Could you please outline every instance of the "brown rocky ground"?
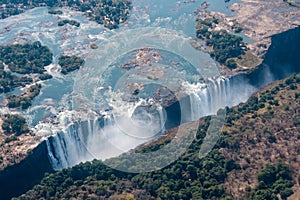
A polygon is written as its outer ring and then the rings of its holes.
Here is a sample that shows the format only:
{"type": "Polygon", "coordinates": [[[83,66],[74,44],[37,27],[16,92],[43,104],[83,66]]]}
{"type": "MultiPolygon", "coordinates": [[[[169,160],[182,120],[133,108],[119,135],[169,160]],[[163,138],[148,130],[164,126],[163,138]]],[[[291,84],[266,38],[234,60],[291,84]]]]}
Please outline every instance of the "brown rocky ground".
{"type": "Polygon", "coordinates": [[[243,33],[247,36],[254,41],[253,45],[249,45],[250,49],[258,56],[263,55],[269,46],[271,41],[270,40],[270,36],[277,34],[296,27],[300,25],[300,10],[298,7],[292,6],[282,0],[263,0],[265,1],[257,0],[242,0],[242,3],[236,3],[232,5],[231,9],[236,12],[236,15],[227,19],[230,21],[237,21],[243,28],[243,33]]]}
{"type": "Polygon", "coordinates": [[[0,170],[1,170],[7,167],[15,164],[18,163],[27,157],[28,153],[40,144],[41,140],[41,137],[33,134],[26,134],[18,136],[16,140],[13,140],[9,142],[6,141],[7,138],[12,137],[6,135],[1,128],[2,123],[2,119],[0,117],[0,170]]]}
{"type": "MultiPolygon", "coordinates": [[[[291,166],[294,173],[299,175],[300,163],[299,149],[300,143],[298,139],[299,131],[299,127],[293,126],[293,117],[296,111],[297,103],[292,100],[295,91],[281,91],[275,96],[280,102],[280,106],[271,106],[276,116],[282,116],[277,118],[268,118],[268,112],[267,108],[261,109],[257,112],[257,117],[253,119],[253,114],[243,116],[236,124],[234,128],[225,126],[223,129],[229,132],[236,132],[241,148],[237,151],[233,151],[229,149],[222,149],[223,154],[237,161],[244,169],[236,171],[230,173],[227,180],[228,192],[232,193],[236,197],[245,194],[245,189],[247,186],[254,187],[257,182],[256,177],[257,172],[262,169],[266,162],[272,162],[280,158],[285,159],[287,163],[291,166]],[[270,143],[265,135],[270,132],[276,137],[276,142],[270,143]],[[285,111],[282,106],[289,106],[289,111],[285,111]],[[266,124],[261,123],[261,120],[266,117],[266,124]],[[267,130],[263,129],[267,126],[267,130]],[[254,141],[253,144],[249,141],[254,141]]],[[[270,36],[282,32],[300,25],[300,9],[280,0],[273,1],[247,0],[242,0],[242,2],[234,4],[231,9],[236,12],[234,16],[225,16],[223,13],[211,12],[203,10],[199,14],[203,17],[216,16],[221,22],[218,28],[223,29],[231,30],[233,25],[237,24],[243,28],[243,33],[251,39],[254,43],[248,45],[250,51],[255,57],[251,63],[245,63],[237,70],[247,70],[257,66],[271,43],[270,36]]],[[[7,137],[0,128],[0,169],[19,162],[27,156],[28,152],[36,147],[40,142],[40,137],[29,134],[19,136],[17,140],[6,143],[5,140],[7,137]]],[[[295,177],[296,184],[294,189],[296,195],[291,199],[299,199],[299,185],[297,177],[295,177]]],[[[245,62],[250,60],[248,57],[245,62]]],[[[300,85],[298,84],[298,93],[300,85]]],[[[2,122],[0,118],[0,126],[2,122]]],[[[159,60],[161,58],[155,57],[159,60]]]]}

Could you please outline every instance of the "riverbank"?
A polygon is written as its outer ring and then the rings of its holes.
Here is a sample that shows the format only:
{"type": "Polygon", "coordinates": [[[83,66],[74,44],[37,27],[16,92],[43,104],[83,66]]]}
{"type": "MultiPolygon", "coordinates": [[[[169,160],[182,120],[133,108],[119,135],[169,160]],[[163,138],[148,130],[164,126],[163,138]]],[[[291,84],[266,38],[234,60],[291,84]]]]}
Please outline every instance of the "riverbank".
{"type": "MultiPolygon", "coordinates": [[[[269,53],[266,53],[265,60],[264,64],[259,67],[253,74],[243,75],[239,75],[232,78],[232,84],[241,85],[240,80],[248,82],[256,87],[262,85],[267,84],[274,80],[277,80],[283,78],[294,71],[298,70],[299,62],[297,59],[297,54],[300,42],[297,36],[299,33],[300,28],[292,29],[281,34],[273,36],[272,42],[274,45],[269,48],[269,53]],[[282,46],[282,48],[277,48],[278,44],[282,46]],[[287,67],[281,67],[285,65],[287,67]],[[265,75],[271,72],[271,74],[265,75]],[[272,78],[269,77],[272,76],[272,78]]],[[[25,145],[30,143],[38,144],[40,141],[34,137],[28,137],[28,136],[19,141],[14,141],[10,145],[16,143],[16,148],[21,149],[17,144],[21,144],[22,140],[26,147],[31,146],[32,145],[25,145]]],[[[3,149],[3,153],[4,152],[8,151],[12,153],[7,153],[12,161],[15,160],[17,155],[13,154],[14,150],[9,144],[3,145],[7,150],[3,149]]],[[[24,148],[22,155],[24,156],[22,158],[26,157],[26,152],[31,148],[24,148]]],[[[3,168],[13,163],[3,165],[3,168]]],[[[4,137],[3,141],[6,139],[4,137]]]]}
{"type": "MultiPolygon", "coordinates": [[[[204,20],[214,18],[218,20],[218,24],[212,29],[215,31],[225,30],[230,33],[235,34],[239,32],[247,37],[246,46],[250,51],[237,60],[237,67],[233,69],[228,68],[225,64],[221,66],[221,73],[227,76],[232,76],[243,73],[249,73],[259,66],[271,44],[271,36],[281,33],[290,29],[297,28],[300,24],[300,9],[283,1],[270,1],[248,0],[242,0],[241,2],[232,4],[230,8],[232,11],[232,15],[227,15],[223,13],[206,10],[206,7],[198,9],[195,13],[198,18],[204,20]],[[238,27],[239,31],[236,31],[238,27]]],[[[196,46],[201,49],[207,51],[206,47],[198,43],[196,46]]]]}

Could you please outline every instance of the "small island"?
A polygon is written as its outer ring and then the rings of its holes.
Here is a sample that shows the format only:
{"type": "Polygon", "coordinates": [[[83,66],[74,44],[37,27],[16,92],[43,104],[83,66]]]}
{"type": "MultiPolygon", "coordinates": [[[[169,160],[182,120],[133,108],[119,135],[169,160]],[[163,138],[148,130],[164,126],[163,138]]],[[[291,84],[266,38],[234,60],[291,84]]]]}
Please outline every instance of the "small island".
{"type": "Polygon", "coordinates": [[[50,14],[55,15],[60,15],[64,13],[60,10],[51,9],[47,12],[50,14]]]}
{"type": "MultiPolygon", "coordinates": [[[[30,177],[33,164],[25,160],[26,166],[16,173],[6,166],[16,169],[20,161],[31,156],[41,158],[42,151],[37,147],[45,137],[30,130],[24,118],[17,114],[19,110],[28,108],[41,89],[40,81],[52,78],[43,68],[52,61],[52,53],[47,51],[39,42],[34,44],[11,45],[0,59],[0,93],[12,92],[14,88],[21,87],[22,94],[7,94],[3,104],[5,114],[0,112],[0,169],[11,174],[24,175],[16,178],[4,177],[0,193],[5,195],[11,191],[19,193],[14,196],[24,193],[23,186],[31,189],[17,199],[68,199],[72,198],[86,199],[90,198],[117,199],[242,199],[298,199],[300,194],[299,183],[300,109],[300,74],[294,75],[265,87],[250,97],[248,101],[231,108],[225,107],[226,114],[220,137],[210,153],[204,158],[199,157],[210,126],[211,116],[204,117],[195,122],[183,124],[180,128],[186,136],[190,131],[194,131],[194,140],[185,153],[174,162],[162,169],[146,173],[132,174],[111,169],[98,160],[88,162],[50,174],[46,173],[44,179],[34,187],[37,170],[30,177]],[[19,182],[21,187],[13,187],[19,182]]],[[[265,57],[272,57],[272,64],[276,62],[276,56],[283,53],[265,54],[270,44],[271,36],[298,25],[300,13],[293,4],[293,0],[270,1],[244,0],[233,4],[231,8],[237,15],[227,16],[215,12],[209,12],[197,19],[197,43],[193,45],[208,53],[232,75],[251,71],[265,57]],[[243,39],[245,34],[254,43],[247,44],[243,39]]],[[[5,7],[4,11],[0,10],[0,19],[20,13],[37,6],[47,6],[51,8],[63,6],[82,12],[92,20],[111,29],[116,28],[126,20],[131,0],[103,0],[97,1],[59,0],[36,1],[0,0],[0,8],[5,7]]],[[[141,71],[150,79],[162,78],[164,72],[158,63],[163,57],[154,50],[148,49],[141,49],[127,62],[117,66],[127,70],[137,67],[142,68],[153,64],[152,69],[141,71]]],[[[132,160],[134,151],[151,152],[160,149],[178,135],[179,127],[165,131],[157,140],[123,154],[124,162],[115,162],[120,166],[128,166],[132,160]]],[[[58,60],[63,75],[79,69],[84,64],[84,59],[79,57],[76,51],[68,55],[61,55],[58,60]]],[[[130,88],[132,95],[138,95],[144,88],[144,84],[133,83],[130,88]]],[[[298,46],[298,42],[285,48],[291,56],[287,56],[287,60],[297,57],[297,49],[290,46],[298,46]]],[[[272,40],[272,45],[283,49],[281,40],[272,40]]],[[[136,160],[137,167],[143,167],[156,162],[143,163],[136,160]]],[[[43,165],[44,161],[40,159],[38,163],[40,168],[47,170],[43,165]]],[[[63,20],[61,26],[68,24],[77,26],[63,20]]],[[[61,14],[58,12],[49,10],[49,14],[61,14]]],[[[96,44],[90,44],[92,49],[98,48],[96,44]]],[[[161,157],[157,157],[157,162],[162,161],[161,157]]],[[[165,91],[157,91],[164,96],[165,91]]],[[[205,1],[202,7],[209,6],[205,1]]],[[[256,76],[252,81],[259,81],[256,76]]],[[[174,151],[180,146],[174,146],[174,151]]]]}
{"type": "Polygon", "coordinates": [[[200,42],[196,40],[192,40],[191,43],[196,49],[209,53],[211,57],[221,64],[221,69],[223,74],[227,75],[231,75],[235,73],[241,73],[250,69],[252,69],[259,65],[263,60],[257,55],[249,48],[249,44],[243,41],[243,39],[240,35],[236,35],[243,30],[242,26],[236,21],[229,22],[225,20],[223,15],[219,13],[213,13],[207,12],[207,16],[206,14],[205,17],[197,18],[196,23],[196,34],[197,38],[202,40],[200,42]]]}
{"type": "Polygon", "coordinates": [[[4,70],[4,65],[1,61],[0,64],[0,94],[9,92],[15,88],[22,86],[24,86],[27,84],[32,83],[32,78],[24,76],[20,77],[17,76],[12,74],[13,73],[4,70]]]}
{"type": "Polygon", "coordinates": [[[65,75],[80,68],[84,63],[84,60],[82,58],[75,56],[60,56],[59,59],[59,65],[60,65],[62,69],[61,68],[61,73],[65,75]]]}
{"type": "Polygon", "coordinates": [[[42,46],[40,42],[34,42],[31,44],[19,44],[3,46],[0,46],[0,93],[5,93],[9,92],[18,87],[23,87],[29,84],[33,83],[34,73],[41,80],[45,80],[53,77],[46,73],[44,67],[52,63],[52,57],[53,55],[47,46],[42,46]]]}
{"type": "Polygon", "coordinates": [[[0,60],[7,65],[10,71],[15,73],[24,74],[37,73],[41,74],[45,71],[44,67],[52,63],[52,57],[53,55],[48,47],[42,46],[40,42],[38,41],[31,44],[18,44],[14,45],[0,46],[0,60]]]}
{"type": "Polygon", "coordinates": [[[63,26],[67,24],[69,24],[73,26],[79,27],[80,25],[80,23],[74,20],[70,20],[66,19],[64,20],[62,20],[58,22],[58,26],[63,26]]]}
{"type": "Polygon", "coordinates": [[[271,36],[278,34],[287,30],[292,29],[300,25],[300,11],[295,4],[298,1],[290,0],[272,1],[244,0],[243,1],[232,3],[229,8],[232,14],[227,14],[216,11],[207,10],[208,4],[197,9],[194,13],[197,17],[196,36],[202,40],[194,39],[190,43],[197,49],[207,52],[221,64],[221,73],[229,77],[239,74],[251,72],[261,64],[267,51],[271,44],[271,36]],[[240,37],[247,38],[247,42],[246,42],[238,38],[240,37]],[[238,40],[241,40],[240,46],[236,46],[238,40]],[[228,49],[225,45],[234,45],[228,49]],[[225,34],[226,38],[222,36],[225,34]],[[236,56],[235,54],[241,54],[236,56]],[[230,35],[235,37],[228,36],[230,35]]]}
{"type": "Polygon", "coordinates": [[[29,108],[32,104],[32,100],[37,96],[38,96],[40,92],[41,86],[40,84],[35,84],[37,85],[33,85],[27,89],[24,93],[19,96],[15,95],[9,95],[7,98],[7,102],[8,100],[7,106],[10,108],[20,108],[25,109],[29,108]]]}

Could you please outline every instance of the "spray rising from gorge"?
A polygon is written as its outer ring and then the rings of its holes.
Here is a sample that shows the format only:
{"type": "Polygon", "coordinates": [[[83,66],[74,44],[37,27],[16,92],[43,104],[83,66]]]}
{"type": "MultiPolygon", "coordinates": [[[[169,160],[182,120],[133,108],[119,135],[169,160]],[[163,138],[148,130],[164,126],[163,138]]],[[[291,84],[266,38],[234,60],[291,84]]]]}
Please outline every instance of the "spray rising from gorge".
{"type": "MultiPolygon", "coordinates": [[[[156,115],[155,121],[161,126],[163,122],[166,130],[186,122],[196,120],[203,116],[214,114],[221,108],[226,106],[230,107],[246,101],[252,93],[272,82],[283,78],[291,74],[299,72],[299,59],[297,59],[297,49],[300,45],[299,34],[300,28],[296,28],[275,36],[272,39],[272,44],[269,49],[262,64],[253,73],[239,75],[229,78],[225,78],[221,76],[214,78],[207,78],[204,82],[192,83],[183,82],[182,87],[185,91],[186,97],[165,108],[165,114],[156,115]],[[293,51],[282,51],[288,46],[293,51]],[[180,111],[180,114],[175,112],[180,111]]],[[[78,123],[71,126],[67,129],[67,133],[61,133],[49,139],[48,144],[48,151],[51,162],[54,169],[59,169],[73,165],[82,161],[89,160],[95,158],[104,159],[114,155],[102,153],[100,152],[111,152],[109,148],[104,145],[106,140],[114,150],[117,150],[115,155],[127,151],[141,143],[146,142],[140,137],[130,137],[123,134],[121,138],[117,134],[122,132],[112,118],[101,117],[94,120],[78,123]],[[116,148],[121,141],[128,144],[133,143],[133,146],[121,149],[116,148]],[[92,151],[87,150],[92,149],[92,151]]],[[[146,133],[145,129],[141,126],[140,133],[146,133]]],[[[160,136],[164,129],[161,129],[156,136],[160,136]]],[[[146,137],[146,140],[150,140],[156,137],[146,137]]],[[[141,117],[142,121],[146,118],[141,117]]],[[[145,123],[148,123],[147,117],[145,123]]]]}
{"type": "Polygon", "coordinates": [[[118,116],[110,114],[105,115],[95,119],[82,122],[77,122],[69,126],[65,132],[61,132],[47,140],[47,144],[49,156],[52,165],[55,170],[73,166],[81,162],[95,159],[99,159],[103,160],[108,158],[117,156],[139,145],[150,141],[162,135],[165,129],[173,128],[181,124],[197,120],[201,117],[216,114],[218,110],[227,106],[231,107],[246,100],[256,89],[250,85],[244,84],[238,88],[230,83],[229,79],[222,77],[218,77],[214,79],[208,79],[206,83],[191,84],[183,83],[183,90],[185,90],[187,95],[172,105],[166,108],[159,107],[155,112],[148,110],[145,103],[143,107],[139,101],[132,104],[133,112],[128,112],[128,108],[125,101],[119,104],[119,110],[124,110],[118,116]],[[140,110],[140,112],[133,114],[136,110],[140,110]]]}

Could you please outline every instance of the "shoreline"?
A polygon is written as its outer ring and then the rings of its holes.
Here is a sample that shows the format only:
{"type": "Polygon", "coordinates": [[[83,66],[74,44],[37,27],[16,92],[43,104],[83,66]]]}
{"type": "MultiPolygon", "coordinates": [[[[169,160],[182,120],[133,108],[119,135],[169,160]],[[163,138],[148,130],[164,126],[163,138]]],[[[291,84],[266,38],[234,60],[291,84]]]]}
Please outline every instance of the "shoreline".
{"type": "MultiPolygon", "coordinates": [[[[271,37],[289,30],[300,26],[300,9],[294,6],[289,5],[287,2],[281,1],[273,1],[243,0],[239,3],[233,3],[230,8],[234,14],[229,16],[224,13],[206,10],[206,7],[202,7],[195,11],[195,15],[200,19],[216,18],[219,22],[213,30],[225,30],[230,33],[237,34],[233,32],[236,27],[241,27],[241,33],[250,39],[252,43],[246,43],[246,45],[252,55],[256,58],[251,62],[249,64],[249,57],[245,56],[245,62],[243,61],[239,63],[237,68],[232,70],[224,65],[220,66],[220,70],[223,75],[230,77],[239,74],[251,73],[253,70],[257,69],[262,62],[271,44],[271,37]]],[[[194,46],[198,46],[202,51],[209,52],[206,46],[202,44],[202,41],[194,41],[194,46]]]]}

